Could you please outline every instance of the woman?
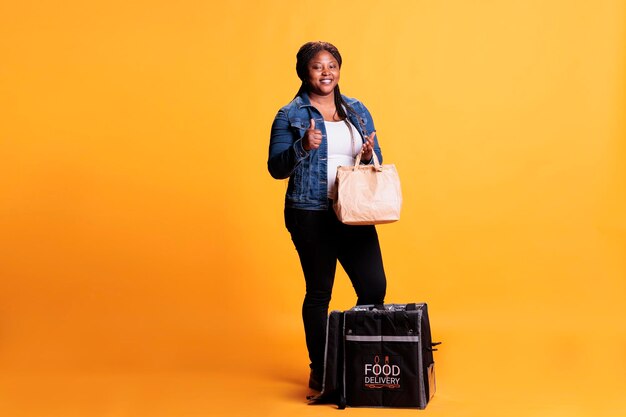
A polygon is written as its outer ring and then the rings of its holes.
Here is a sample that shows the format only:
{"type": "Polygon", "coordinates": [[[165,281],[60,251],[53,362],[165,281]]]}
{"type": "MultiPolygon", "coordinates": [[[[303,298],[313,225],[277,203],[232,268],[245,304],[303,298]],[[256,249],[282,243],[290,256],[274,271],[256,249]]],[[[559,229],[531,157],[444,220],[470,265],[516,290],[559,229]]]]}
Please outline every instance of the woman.
{"type": "Polygon", "coordinates": [[[268,167],[270,174],[277,179],[289,178],[285,201],[285,223],[299,256],[306,284],[302,313],[311,369],[309,387],[320,392],[323,375],[326,323],[337,261],[338,259],[349,277],[358,297],[357,304],[383,304],[386,288],[386,279],[376,230],[374,226],[348,226],[339,222],[332,207],[337,165],[354,165],[356,155],[362,151],[361,163],[371,163],[374,151],[382,164],[382,156],[370,113],[361,102],[341,95],[338,84],[342,59],[336,47],[327,42],[309,42],[302,46],[297,54],[296,72],[302,84],[294,99],[278,111],[272,126],[269,150],[268,167]]]}

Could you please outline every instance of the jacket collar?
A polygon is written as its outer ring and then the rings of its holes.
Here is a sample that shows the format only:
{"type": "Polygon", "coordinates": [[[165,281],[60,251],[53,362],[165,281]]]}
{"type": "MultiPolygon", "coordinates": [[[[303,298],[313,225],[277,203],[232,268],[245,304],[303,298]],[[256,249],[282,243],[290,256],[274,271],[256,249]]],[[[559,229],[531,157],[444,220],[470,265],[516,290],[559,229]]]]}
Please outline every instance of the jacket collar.
{"type": "MultiPolygon", "coordinates": [[[[311,103],[308,93],[306,91],[302,91],[299,95],[294,98],[295,103],[299,109],[306,107],[315,107],[311,103]]],[[[346,103],[351,106],[357,102],[357,100],[346,96],[342,94],[342,97],[346,103]]]]}
{"type": "Polygon", "coordinates": [[[308,94],[306,91],[302,91],[296,98],[296,103],[299,109],[303,108],[304,107],[312,107],[308,94]]]}

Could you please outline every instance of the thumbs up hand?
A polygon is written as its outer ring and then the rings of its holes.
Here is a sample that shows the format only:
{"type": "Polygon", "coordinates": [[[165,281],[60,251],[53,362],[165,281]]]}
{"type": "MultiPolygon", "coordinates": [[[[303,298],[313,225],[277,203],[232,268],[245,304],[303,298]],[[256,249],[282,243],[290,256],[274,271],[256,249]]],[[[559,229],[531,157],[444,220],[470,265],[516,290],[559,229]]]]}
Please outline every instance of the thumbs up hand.
{"type": "Polygon", "coordinates": [[[307,151],[318,149],[322,140],[322,134],[321,130],[315,128],[315,120],[310,118],[310,127],[306,131],[304,136],[302,139],[302,144],[303,148],[307,151]]]}

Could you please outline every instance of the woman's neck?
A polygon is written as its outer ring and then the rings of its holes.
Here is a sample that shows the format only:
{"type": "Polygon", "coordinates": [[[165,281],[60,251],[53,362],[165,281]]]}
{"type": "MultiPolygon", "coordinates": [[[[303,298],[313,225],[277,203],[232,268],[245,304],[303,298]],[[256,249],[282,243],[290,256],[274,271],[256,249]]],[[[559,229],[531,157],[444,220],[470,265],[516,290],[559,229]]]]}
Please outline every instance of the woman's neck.
{"type": "Polygon", "coordinates": [[[334,92],[328,95],[324,95],[324,96],[309,92],[309,98],[311,103],[323,116],[324,120],[329,121],[337,121],[341,120],[337,113],[336,105],[334,99],[334,92]]]}
{"type": "Polygon", "coordinates": [[[325,95],[318,95],[312,92],[309,92],[309,98],[312,104],[316,104],[325,107],[330,107],[335,105],[334,94],[334,90],[331,94],[325,95]]]}

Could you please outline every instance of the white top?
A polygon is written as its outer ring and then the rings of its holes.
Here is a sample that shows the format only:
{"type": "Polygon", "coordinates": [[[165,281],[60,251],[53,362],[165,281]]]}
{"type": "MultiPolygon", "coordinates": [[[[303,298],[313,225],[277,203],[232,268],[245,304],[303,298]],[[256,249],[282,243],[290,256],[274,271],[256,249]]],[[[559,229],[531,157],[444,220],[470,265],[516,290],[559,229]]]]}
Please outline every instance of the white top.
{"type": "Polygon", "coordinates": [[[353,166],[355,162],[355,158],[362,146],[362,140],[356,128],[348,121],[351,130],[353,134],[351,137],[350,131],[345,121],[340,121],[334,122],[328,121],[324,121],[326,129],[328,149],[327,172],[327,176],[328,194],[329,198],[334,199],[336,191],[335,180],[338,166],[353,166]]]}

